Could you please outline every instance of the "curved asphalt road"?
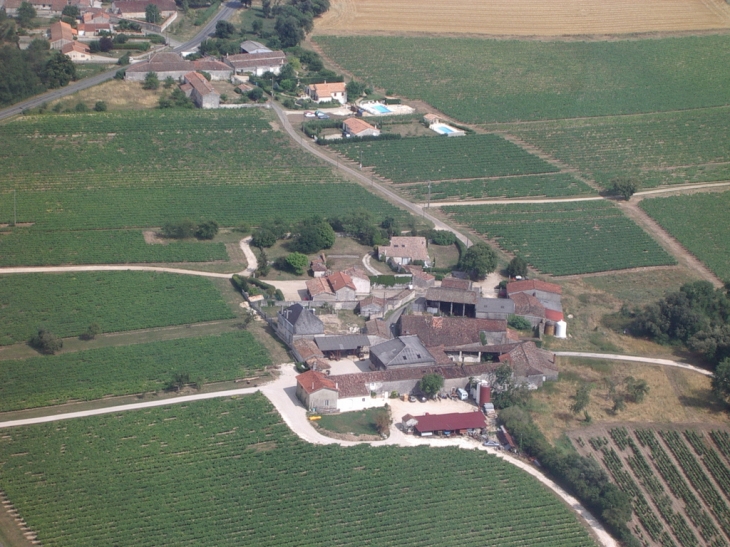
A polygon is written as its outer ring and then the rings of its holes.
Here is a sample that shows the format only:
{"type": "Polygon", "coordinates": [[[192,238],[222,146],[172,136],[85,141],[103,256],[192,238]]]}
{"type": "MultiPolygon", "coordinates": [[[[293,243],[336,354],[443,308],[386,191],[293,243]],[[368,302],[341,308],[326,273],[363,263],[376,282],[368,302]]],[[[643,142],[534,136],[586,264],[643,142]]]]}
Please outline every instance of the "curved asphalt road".
{"type": "MultiPolygon", "coordinates": [[[[21,114],[23,110],[37,107],[44,103],[50,102],[63,97],[94,86],[112,79],[121,67],[115,65],[114,69],[72,83],[65,87],[48,91],[44,94],[38,95],[15,104],[0,111],[0,120],[21,114]]],[[[177,53],[195,48],[213,33],[216,23],[220,20],[226,20],[242,5],[236,1],[232,1],[225,4],[224,8],[219,10],[217,14],[204,26],[196,36],[187,42],[173,49],[177,53]]]]}

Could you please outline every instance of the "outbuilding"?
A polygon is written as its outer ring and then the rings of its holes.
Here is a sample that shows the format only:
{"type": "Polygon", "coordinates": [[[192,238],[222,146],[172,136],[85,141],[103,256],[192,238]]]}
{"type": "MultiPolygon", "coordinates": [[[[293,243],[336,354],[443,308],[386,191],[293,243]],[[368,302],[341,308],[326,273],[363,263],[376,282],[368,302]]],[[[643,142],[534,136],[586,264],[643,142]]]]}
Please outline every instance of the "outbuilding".
{"type": "Polygon", "coordinates": [[[468,413],[453,413],[438,415],[427,414],[422,416],[413,417],[417,422],[414,427],[415,432],[422,436],[440,435],[463,434],[469,431],[480,431],[486,427],[486,419],[483,413],[477,411],[468,413]]]}

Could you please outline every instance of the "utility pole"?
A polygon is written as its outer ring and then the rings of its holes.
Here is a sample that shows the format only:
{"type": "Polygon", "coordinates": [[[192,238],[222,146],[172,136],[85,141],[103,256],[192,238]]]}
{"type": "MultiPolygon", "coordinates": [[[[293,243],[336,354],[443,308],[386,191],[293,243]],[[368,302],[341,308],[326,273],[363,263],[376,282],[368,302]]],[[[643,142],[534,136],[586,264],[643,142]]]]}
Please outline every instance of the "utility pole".
{"type": "Polygon", "coordinates": [[[13,226],[15,227],[17,224],[17,191],[18,190],[14,189],[14,217],[13,226]]]}

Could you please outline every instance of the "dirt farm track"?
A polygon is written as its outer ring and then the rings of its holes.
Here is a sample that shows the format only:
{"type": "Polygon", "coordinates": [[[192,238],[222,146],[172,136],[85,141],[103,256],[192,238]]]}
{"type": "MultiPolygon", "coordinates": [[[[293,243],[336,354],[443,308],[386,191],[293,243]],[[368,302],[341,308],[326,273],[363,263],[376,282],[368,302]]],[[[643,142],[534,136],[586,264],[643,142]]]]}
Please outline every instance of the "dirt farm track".
{"type": "Polygon", "coordinates": [[[402,33],[473,34],[521,36],[549,36],[701,31],[730,29],[730,6],[723,0],[455,0],[451,1],[415,0],[331,0],[331,9],[316,23],[315,34],[398,34],[402,33]]]}

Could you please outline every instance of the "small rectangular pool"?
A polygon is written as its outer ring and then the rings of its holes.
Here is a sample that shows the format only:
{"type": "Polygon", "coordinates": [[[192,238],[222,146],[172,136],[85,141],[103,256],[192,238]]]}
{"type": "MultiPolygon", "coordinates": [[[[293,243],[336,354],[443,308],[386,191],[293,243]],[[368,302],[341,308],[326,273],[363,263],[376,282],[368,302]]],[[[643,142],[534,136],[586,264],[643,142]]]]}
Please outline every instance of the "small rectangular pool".
{"type": "Polygon", "coordinates": [[[439,123],[430,125],[430,129],[436,132],[441,135],[452,136],[464,136],[465,132],[442,123],[439,123]]]}
{"type": "Polygon", "coordinates": [[[373,110],[379,113],[384,114],[390,113],[392,112],[390,109],[383,105],[377,104],[373,104],[375,105],[371,105],[372,110],[373,110]]]}

